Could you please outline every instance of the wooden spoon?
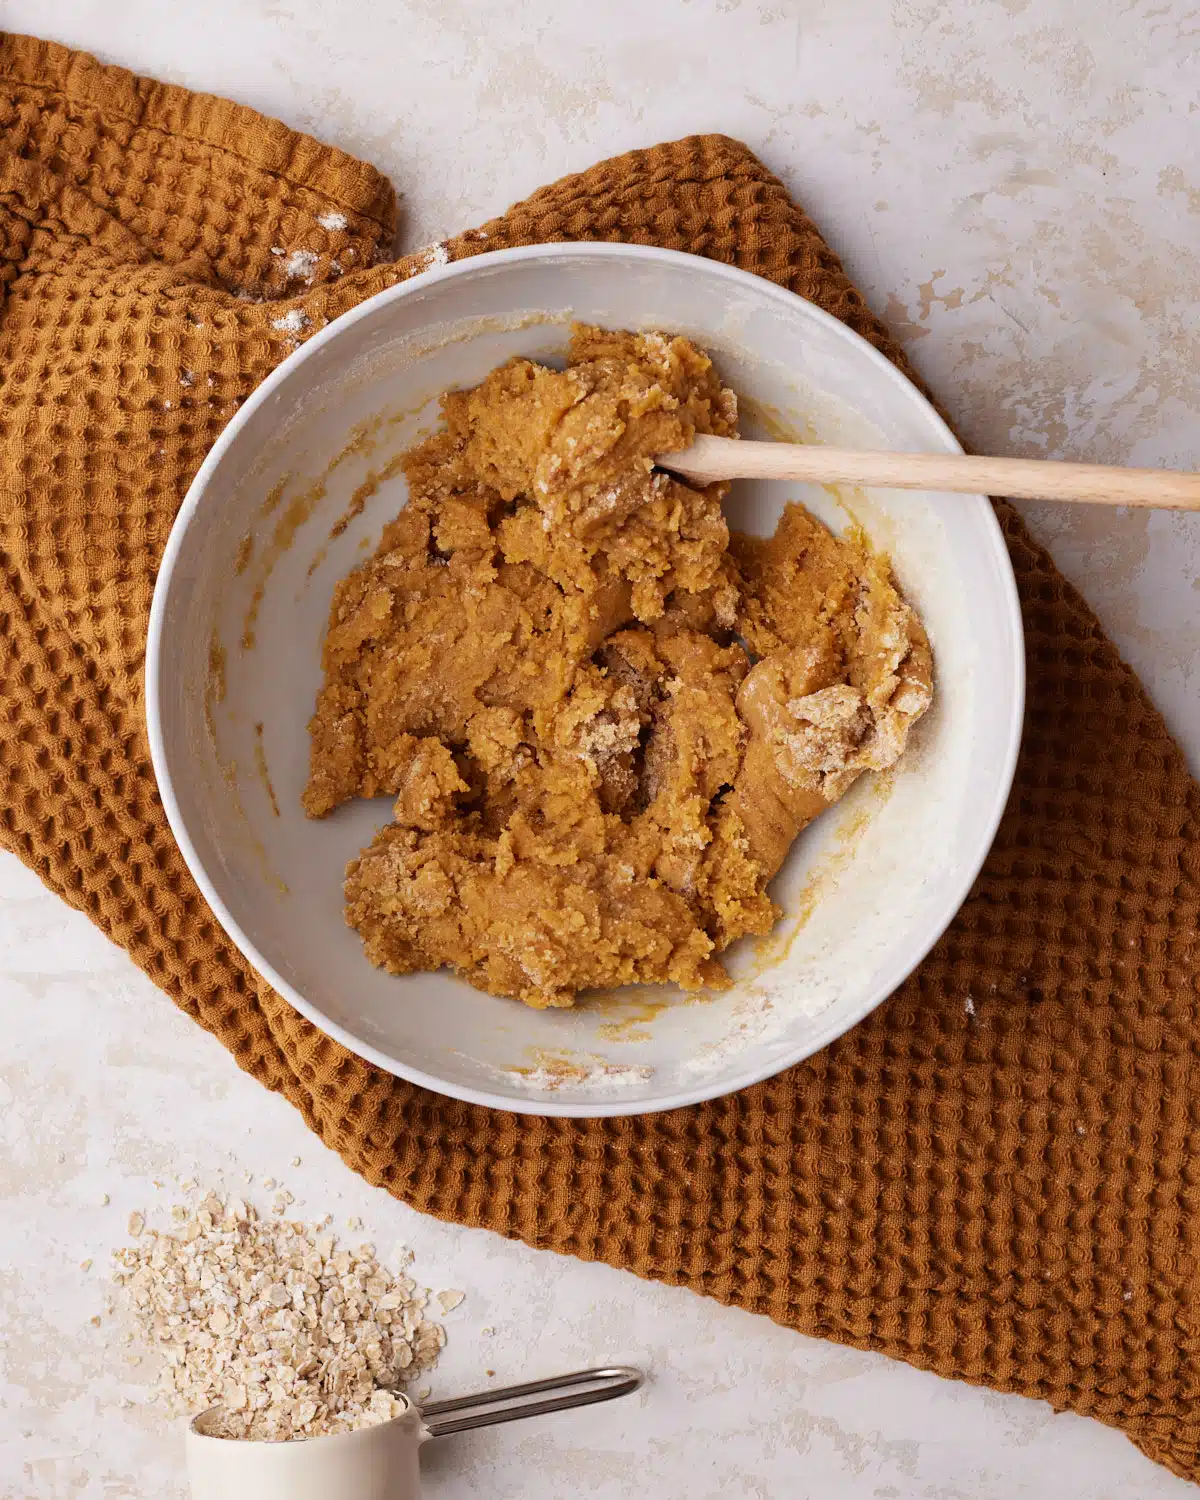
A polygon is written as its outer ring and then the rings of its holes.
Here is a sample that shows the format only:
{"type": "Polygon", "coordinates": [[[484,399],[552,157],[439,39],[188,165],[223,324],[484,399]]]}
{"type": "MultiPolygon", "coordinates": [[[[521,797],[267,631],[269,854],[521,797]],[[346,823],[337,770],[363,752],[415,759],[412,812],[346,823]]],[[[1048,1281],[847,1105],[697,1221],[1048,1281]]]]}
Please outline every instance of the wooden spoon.
{"type": "Polygon", "coordinates": [[[743,477],[948,492],[992,494],[1016,498],[1190,510],[1200,510],[1200,474],[1165,470],[1126,468],[1069,462],[947,454],[849,450],[830,447],[743,440],[700,435],[686,449],[657,457],[657,466],[704,483],[743,477]]]}

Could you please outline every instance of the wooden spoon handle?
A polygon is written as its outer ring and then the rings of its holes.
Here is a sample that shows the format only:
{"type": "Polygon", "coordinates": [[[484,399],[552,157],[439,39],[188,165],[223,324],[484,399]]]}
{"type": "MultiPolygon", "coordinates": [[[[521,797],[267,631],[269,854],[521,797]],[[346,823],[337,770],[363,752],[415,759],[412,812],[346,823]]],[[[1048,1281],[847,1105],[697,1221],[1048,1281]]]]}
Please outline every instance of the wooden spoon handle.
{"type": "Polygon", "coordinates": [[[1125,468],[1069,462],[949,454],[858,451],[827,447],[697,436],[687,449],[658,458],[659,466],[701,482],[737,478],[757,478],[964,493],[982,493],[1018,498],[1191,510],[1200,510],[1200,474],[1164,470],[1125,468]]]}

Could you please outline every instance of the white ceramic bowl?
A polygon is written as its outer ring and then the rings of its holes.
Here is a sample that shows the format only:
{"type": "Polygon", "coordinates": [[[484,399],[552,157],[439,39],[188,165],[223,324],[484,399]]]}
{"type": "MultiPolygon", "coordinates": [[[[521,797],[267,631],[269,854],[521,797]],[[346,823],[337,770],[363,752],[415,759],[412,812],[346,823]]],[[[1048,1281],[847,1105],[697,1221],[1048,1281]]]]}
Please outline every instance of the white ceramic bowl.
{"type": "Polygon", "coordinates": [[[774,935],[730,950],[735,987],[696,1003],[669,989],[594,996],[573,1010],[540,1012],[478,992],[445,972],[396,978],[370,966],[342,915],[342,869],[389,816],[388,801],[358,802],[317,823],[300,812],[323,629],[334,584],[362,559],[406,497],[401,475],[382,480],[354,516],[353,493],[437,420],[436,395],[477,381],[509,356],[561,354],[570,320],[685,333],[710,352],[743,401],[744,435],[789,435],[898,450],[958,451],[953,437],[925,400],[886,360],[832,317],[768,282],[706,260],[648,248],[580,243],[501,251],[426,273],[363,304],[306,342],[262,385],[226,428],[197,475],[174,527],[157,582],[148,644],[147,707],[154,766],[175,838],[216,916],[250,963],[314,1024],[378,1066],[445,1094],[502,1108],[559,1115],[627,1114],[681,1105],[737,1090],[809,1056],[860,1020],[904,980],[953,918],[987,853],[1010,788],[1022,720],[1024,656],[1015,581],[996,519],[984,498],[876,491],[843,495],[787,484],[736,485],[728,507],[734,525],[769,533],[786,499],[800,498],[836,528],[852,514],[892,556],[900,582],[925,619],[937,660],[937,699],[900,766],[887,777],[866,780],[798,840],[772,891],[786,912],[774,935]]]}

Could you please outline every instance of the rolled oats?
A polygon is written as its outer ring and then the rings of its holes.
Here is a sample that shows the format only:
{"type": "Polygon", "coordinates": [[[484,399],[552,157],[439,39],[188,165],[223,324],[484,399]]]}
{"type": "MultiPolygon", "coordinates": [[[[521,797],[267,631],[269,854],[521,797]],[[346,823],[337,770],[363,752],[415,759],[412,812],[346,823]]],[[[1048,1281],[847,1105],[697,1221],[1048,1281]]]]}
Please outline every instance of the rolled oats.
{"type": "MultiPolygon", "coordinates": [[[[221,1437],[282,1440],[346,1431],[387,1420],[406,1409],[397,1389],[432,1367],[445,1343],[444,1329],[424,1316],[428,1295],[407,1275],[394,1275],[378,1262],[373,1245],[341,1248],[327,1227],[259,1216],[254,1207],[233,1196],[223,1200],[211,1192],[197,1205],[172,1208],[170,1233],[146,1225],[142,1214],[131,1215],[129,1229],[137,1242],[114,1253],[120,1298],[140,1336],[161,1358],[157,1392],[176,1416],[221,1408],[205,1425],[206,1432],[221,1437]]],[[[463,1298],[452,1291],[436,1299],[446,1312],[463,1298]]]]}

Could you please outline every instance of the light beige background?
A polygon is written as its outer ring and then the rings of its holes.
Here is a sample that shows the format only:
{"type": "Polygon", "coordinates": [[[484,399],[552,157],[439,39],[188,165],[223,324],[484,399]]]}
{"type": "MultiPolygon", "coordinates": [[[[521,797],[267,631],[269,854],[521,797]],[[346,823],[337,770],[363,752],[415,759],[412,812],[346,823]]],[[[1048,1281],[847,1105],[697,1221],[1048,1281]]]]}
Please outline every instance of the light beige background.
{"type": "MultiPolygon", "coordinates": [[[[819,221],[874,305],[885,312],[972,446],[1000,452],[1195,466],[1200,462],[1197,286],[1200,282],[1200,8],[1186,0],[820,0],[769,5],[723,0],[473,0],[266,4],[258,0],[0,0],[0,23],[90,48],[110,61],[245,101],[377,162],[404,192],[403,246],[416,247],[495,212],[547,179],[619,150],[694,131],[724,130],[752,144],[819,221]]],[[[167,1500],[182,1493],[179,1444],[139,1402],[144,1377],[106,1327],[92,1328],[106,1261],[132,1209],[166,1199],[175,1174],[240,1184],[245,1170],[286,1180],[308,1214],[359,1215],[382,1248],[405,1239],[430,1285],[467,1289],[436,1384],[437,1393],[601,1359],[637,1359],[654,1373],[645,1396],[595,1412],[439,1445],[427,1454],[430,1495],[508,1500],[776,1500],[1012,1500],[1182,1496],[1191,1492],[1104,1427],[812,1341],[679,1292],[421,1219],[362,1185],[105,942],[9,858],[0,865],[0,1489],[2,1500],[167,1500]]],[[[1198,683],[1200,520],[1040,507],[1031,519],[1093,603],[1200,767],[1198,683]]]]}

